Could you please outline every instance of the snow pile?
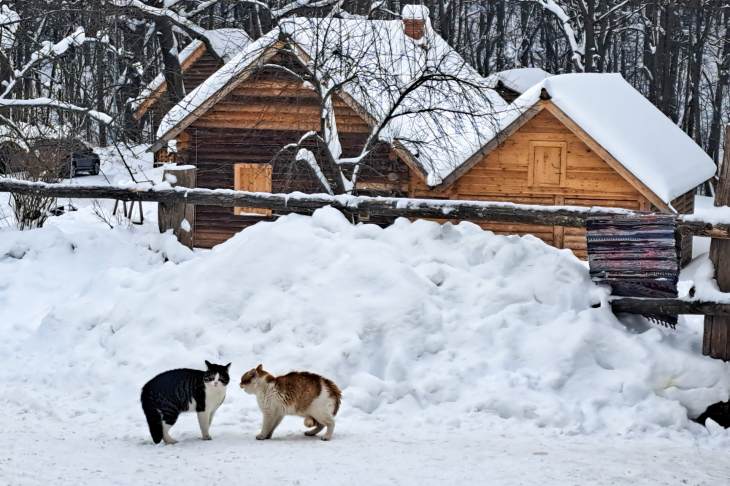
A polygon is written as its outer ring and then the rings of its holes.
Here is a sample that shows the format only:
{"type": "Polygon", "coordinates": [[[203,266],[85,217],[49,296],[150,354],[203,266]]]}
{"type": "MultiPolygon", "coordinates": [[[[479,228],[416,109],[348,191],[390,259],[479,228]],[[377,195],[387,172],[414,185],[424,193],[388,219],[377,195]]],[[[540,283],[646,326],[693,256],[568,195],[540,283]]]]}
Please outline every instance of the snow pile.
{"type": "MultiPolygon", "coordinates": [[[[585,267],[568,252],[549,247],[533,237],[499,237],[466,222],[456,226],[401,220],[386,230],[373,225],[352,226],[335,210],[323,208],[310,217],[292,215],[271,223],[259,223],[210,251],[189,253],[166,236],[153,234],[154,228],[102,230],[56,218],[48,228],[24,233],[0,232],[0,352],[5,358],[0,377],[10,404],[57,417],[138,416],[138,388],[157,371],[180,366],[200,367],[204,359],[233,363],[233,378],[260,361],[275,374],[305,368],[330,376],[344,389],[343,415],[382,418],[401,414],[458,428],[460,419],[485,423],[507,419],[579,433],[664,433],[668,430],[689,430],[706,435],[705,429],[687,419],[730,394],[730,365],[701,356],[696,336],[681,326],[676,334],[655,328],[630,331],[608,311],[590,307],[605,295],[589,281],[585,267]]],[[[255,402],[241,399],[241,406],[254,413],[255,402]]]]}

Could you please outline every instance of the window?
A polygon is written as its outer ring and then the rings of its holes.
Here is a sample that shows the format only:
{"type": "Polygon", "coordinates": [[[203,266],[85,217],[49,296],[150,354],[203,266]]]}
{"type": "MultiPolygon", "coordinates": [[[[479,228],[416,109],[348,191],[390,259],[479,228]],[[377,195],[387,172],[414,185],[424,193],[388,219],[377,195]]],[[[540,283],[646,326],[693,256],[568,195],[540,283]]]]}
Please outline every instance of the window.
{"type": "Polygon", "coordinates": [[[528,184],[531,186],[561,186],[565,181],[565,177],[567,162],[567,144],[564,142],[556,142],[530,141],[530,156],[528,178],[528,184]]]}
{"type": "MultiPolygon", "coordinates": [[[[268,164],[239,163],[234,165],[234,188],[237,190],[255,192],[271,192],[272,188],[272,166],[268,164]]],[[[241,207],[234,207],[234,215],[257,216],[262,216],[269,217],[272,213],[270,209],[263,208],[241,207]]]]}

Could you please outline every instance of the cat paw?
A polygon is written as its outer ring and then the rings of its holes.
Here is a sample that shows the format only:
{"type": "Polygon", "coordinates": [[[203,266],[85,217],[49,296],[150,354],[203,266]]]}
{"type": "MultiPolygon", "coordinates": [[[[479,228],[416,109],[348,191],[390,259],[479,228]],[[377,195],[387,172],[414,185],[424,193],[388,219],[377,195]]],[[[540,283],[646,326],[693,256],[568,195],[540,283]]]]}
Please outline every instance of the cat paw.
{"type": "Polygon", "coordinates": [[[256,435],[256,439],[259,440],[263,440],[267,439],[267,436],[263,434],[259,433],[261,434],[256,435]]]}
{"type": "Polygon", "coordinates": [[[204,435],[203,437],[202,435],[202,440],[212,440],[212,437],[209,435],[204,435]]]}
{"type": "Polygon", "coordinates": [[[174,439],[166,439],[168,440],[164,440],[165,444],[169,445],[173,445],[177,443],[178,441],[174,439]]]}

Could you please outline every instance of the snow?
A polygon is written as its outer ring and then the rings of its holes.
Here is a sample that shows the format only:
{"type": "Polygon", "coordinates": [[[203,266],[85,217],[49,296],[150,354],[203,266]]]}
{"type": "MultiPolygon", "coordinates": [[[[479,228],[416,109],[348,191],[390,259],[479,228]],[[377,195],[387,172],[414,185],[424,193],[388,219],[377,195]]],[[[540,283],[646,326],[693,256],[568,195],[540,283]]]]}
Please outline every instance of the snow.
{"type": "MultiPolygon", "coordinates": [[[[243,49],[252,41],[244,30],[232,28],[222,28],[218,29],[205,31],[204,35],[208,40],[218,56],[222,58],[226,63],[243,49]]],[[[144,101],[154,94],[165,82],[164,73],[160,73],[147,84],[140,93],[138,97],[131,102],[131,107],[132,111],[137,111],[144,101]]],[[[191,42],[177,55],[181,66],[185,64],[192,54],[205,44],[200,39],[196,39],[191,42]]]]}
{"type": "Polygon", "coordinates": [[[205,36],[208,40],[215,51],[226,62],[236,55],[250,43],[251,39],[248,35],[245,30],[233,28],[221,28],[219,29],[209,30],[205,32],[205,36]]]}
{"type": "Polygon", "coordinates": [[[695,208],[693,213],[682,217],[682,219],[686,221],[703,221],[712,224],[730,224],[730,207],[726,206],[714,206],[714,198],[705,196],[695,196],[695,208]]]}
{"type": "Polygon", "coordinates": [[[489,87],[496,88],[500,82],[507,88],[521,94],[528,90],[528,89],[553,75],[540,68],[516,68],[498,72],[487,77],[486,82],[489,87]]]}
{"type": "Polygon", "coordinates": [[[663,201],[667,203],[715,175],[716,166],[710,157],[684,132],[618,74],[581,73],[553,76],[534,86],[514,101],[515,113],[504,117],[502,125],[506,126],[521,113],[538,103],[541,90],[545,89],[551,97],[551,101],[663,201]]]}
{"type": "MultiPolygon", "coordinates": [[[[700,326],[682,320],[676,332],[617,319],[604,308],[591,308],[607,295],[589,281],[586,267],[568,251],[551,248],[535,238],[498,236],[465,222],[457,225],[402,220],[385,229],[369,224],[352,225],[332,208],[319,209],[312,217],[292,215],[250,227],[212,250],[189,251],[168,234],[158,235],[154,205],[145,204],[146,224],[107,226],[93,214],[93,205],[75,201],[80,210],[51,218],[43,229],[23,232],[0,228],[0,351],[5,363],[0,369],[1,448],[10,453],[0,460],[0,476],[11,484],[138,484],[205,481],[230,482],[245,477],[256,483],[438,484],[459,479],[463,483],[554,484],[568,479],[578,484],[718,484],[730,474],[728,463],[716,460],[730,444],[730,432],[693,423],[688,418],[730,394],[730,365],[701,356],[700,326]],[[262,444],[254,439],[261,418],[255,401],[235,387],[241,373],[260,362],[274,373],[305,368],[333,378],[345,392],[333,443],[305,440],[300,420],[286,419],[273,440],[262,444]],[[172,432],[182,442],[169,447],[151,445],[138,399],[141,385],[159,371],[182,366],[201,368],[204,359],[233,363],[232,385],[212,427],[213,442],[199,441],[195,416],[183,416],[172,432]]],[[[113,185],[123,185],[128,177],[109,148],[103,151],[102,176],[74,179],[74,183],[98,184],[105,175],[113,185]]],[[[136,149],[128,155],[139,180],[160,180],[161,173],[136,149]]]]}
{"type": "Polygon", "coordinates": [[[413,154],[422,168],[429,185],[437,185],[449,174],[496,134],[498,114],[507,109],[508,105],[496,92],[486,87],[484,79],[440,37],[427,28],[425,43],[416,42],[404,34],[402,21],[295,17],[282,20],[280,26],[254,42],[171,109],[161,122],[157,134],[160,140],[169,139],[193,120],[188,115],[206,107],[216,94],[242,81],[255,61],[278,40],[280,31],[288,34],[309,59],[317,60],[318,77],[339,84],[356,72],[354,79],[345,83],[342,89],[379,122],[385,120],[396,105],[395,116],[380,134],[382,141],[398,141],[413,154]],[[419,87],[401,103],[397,104],[400,94],[422,77],[424,72],[446,74],[449,80],[432,80],[419,87]]]}

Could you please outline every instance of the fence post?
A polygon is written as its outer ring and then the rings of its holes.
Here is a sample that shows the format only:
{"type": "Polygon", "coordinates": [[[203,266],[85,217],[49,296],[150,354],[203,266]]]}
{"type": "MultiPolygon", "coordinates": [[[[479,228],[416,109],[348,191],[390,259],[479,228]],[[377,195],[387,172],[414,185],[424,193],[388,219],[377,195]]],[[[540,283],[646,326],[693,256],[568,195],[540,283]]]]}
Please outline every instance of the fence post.
{"type": "MultiPolygon", "coordinates": [[[[158,203],[158,223],[160,231],[164,232],[172,228],[174,234],[181,243],[191,248],[193,247],[193,230],[194,224],[195,206],[184,202],[164,203],[158,203]]],[[[163,173],[163,180],[169,183],[173,186],[178,186],[191,188],[195,188],[195,180],[196,170],[194,166],[178,166],[176,167],[166,168],[163,173]]]]}
{"type": "MultiPolygon", "coordinates": [[[[705,316],[703,339],[703,354],[711,357],[730,361],[730,316],[705,316]]],[[[730,241],[719,239],[711,239],[710,257],[715,269],[715,276],[719,289],[724,292],[730,292],[730,241]]],[[[725,148],[723,160],[718,172],[719,178],[716,187],[715,206],[730,205],[730,124],[725,128],[725,148]]]]}
{"type": "MultiPolygon", "coordinates": [[[[715,358],[730,362],[730,316],[714,315],[706,315],[704,321],[703,344],[703,354],[715,358]]],[[[719,289],[724,292],[730,292],[730,241],[712,238],[711,242],[710,257],[715,269],[715,276],[719,289]]],[[[718,179],[716,187],[715,206],[730,205],[730,124],[725,128],[724,157],[718,172],[718,179]]],[[[711,405],[700,418],[703,423],[705,418],[711,418],[721,425],[730,428],[730,400],[711,405]]]]}

